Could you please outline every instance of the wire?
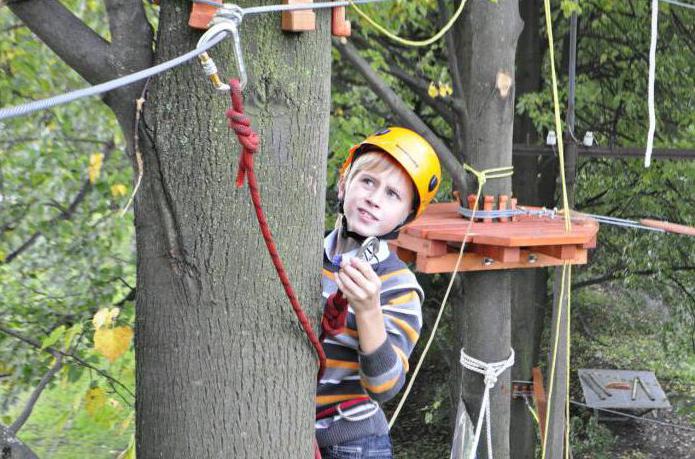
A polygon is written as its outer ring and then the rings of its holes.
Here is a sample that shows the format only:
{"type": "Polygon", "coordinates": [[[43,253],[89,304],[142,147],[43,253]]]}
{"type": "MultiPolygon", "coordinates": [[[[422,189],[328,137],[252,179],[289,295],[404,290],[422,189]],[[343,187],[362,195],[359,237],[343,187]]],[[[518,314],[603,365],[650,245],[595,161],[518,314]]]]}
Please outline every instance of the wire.
{"type": "Polygon", "coordinates": [[[671,4],[673,5],[691,9],[695,10],[695,4],[691,4],[678,1],[674,0],[659,0],[665,3],[671,4]]]}
{"type": "MultiPolygon", "coordinates": [[[[147,69],[93,86],[73,91],[57,96],[40,100],[17,106],[0,109],[0,121],[11,118],[26,115],[30,113],[74,101],[81,98],[102,94],[153,76],[182,64],[194,58],[208,50],[223,40],[229,34],[225,32],[216,36],[200,47],[176,58],[147,69]]],[[[258,7],[253,7],[242,9],[243,15],[257,14],[269,12],[309,9],[331,8],[339,6],[347,6],[353,3],[372,3],[383,2],[391,0],[352,0],[354,1],[328,2],[309,4],[283,5],[274,5],[258,7]]],[[[210,4],[220,7],[223,5],[206,0],[192,0],[198,3],[210,4]]]]}
{"type": "Polygon", "coordinates": [[[664,426],[676,428],[688,431],[692,431],[695,432],[695,428],[687,426],[675,424],[657,420],[652,419],[648,419],[643,417],[633,415],[622,412],[604,408],[592,407],[580,402],[574,400],[570,400],[570,403],[574,404],[574,405],[583,407],[588,409],[592,409],[602,411],[645,422],[652,423],[664,426]]]}
{"type": "Polygon", "coordinates": [[[211,39],[211,40],[199,48],[173,59],[135,73],[131,74],[93,86],[77,90],[60,95],[17,106],[0,109],[0,121],[6,119],[26,115],[30,113],[74,101],[81,98],[97,95],[120,88],[163,72],[182,64],[196,57],[216,45],[226,37],[227,33],[223,33],[211,39]]]}
{"type": "MultiPolygon", "coordinates": [[[[330,2],[308,3],[286,4],[242,8],[243,15],[248,15],[275,12],[282,12],[333,8],[345,6],[349,6],[353,4],[361,4],[378,3],[393,0],[345,0],[343,1],[330,2]]],[[[221,8],[224,4],[208,0],[191,0],[192,3],[199,3],[221,8]]]]}

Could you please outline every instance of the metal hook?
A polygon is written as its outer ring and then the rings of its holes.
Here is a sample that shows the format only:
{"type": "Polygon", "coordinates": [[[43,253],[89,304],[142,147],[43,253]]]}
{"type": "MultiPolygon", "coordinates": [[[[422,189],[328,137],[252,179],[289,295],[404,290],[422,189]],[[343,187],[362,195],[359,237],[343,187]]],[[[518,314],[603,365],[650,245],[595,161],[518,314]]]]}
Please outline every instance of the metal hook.
{"type": "Polygon", "coordinates": [[[356,253],[356,257],[364,260],[369,262],[375,256],[378,251],[379,247],[379,241],[377,237],[371,236],[366,239],[356,253]]]}
{"type": "MultiPolygon", "coordinates": [[[[200,48],[213,38],[221,33],[231,33],[234,44],[234,50],[240,81],[240,86],[243,91],[247,83],[247,75],[243,59],[240,38],[238,30],[243,18],[243,9],[237,5],[231,4],[225,4],[218,10],[210,23],[210,28],[202,35],[197,44],[197,48],[200,48]]],[[[223,83],[219,76],[218,71],[214,62],[206,52],[199,55],[199,60],[203,67],[206,74],[216,89],[220,91],[230,91],[229,85],[223,83]]]]}

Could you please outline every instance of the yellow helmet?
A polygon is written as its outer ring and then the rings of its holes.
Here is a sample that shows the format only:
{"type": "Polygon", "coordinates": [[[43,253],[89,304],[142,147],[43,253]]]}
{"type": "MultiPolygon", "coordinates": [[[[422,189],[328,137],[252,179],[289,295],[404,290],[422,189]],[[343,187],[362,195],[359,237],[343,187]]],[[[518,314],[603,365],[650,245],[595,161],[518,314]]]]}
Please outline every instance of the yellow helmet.
{"type": "Polygon", "coordinates": [[[341,175],[348,169],[357,156],[373,147],[387,153],[398,162],[410,177],[414,184],[418,198],[416,211],[412,218],[419,216],[425,209],[434,197],[441,182],[441,169],[438,157],[432,146],[421,136],[412,130],[400,127],[390,127],[367,137],[362,143],[352,147],[346,160],[340,170],[341,175]]]}

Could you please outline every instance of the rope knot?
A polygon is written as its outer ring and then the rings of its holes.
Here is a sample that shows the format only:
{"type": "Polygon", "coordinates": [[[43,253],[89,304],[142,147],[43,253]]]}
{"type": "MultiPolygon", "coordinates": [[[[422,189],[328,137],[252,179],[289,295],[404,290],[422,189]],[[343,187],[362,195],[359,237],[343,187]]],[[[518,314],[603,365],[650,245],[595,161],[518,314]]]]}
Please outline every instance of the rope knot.
{"type": "Polygon", "coordinates": [[[239,163],[236,181],[237,188],[242,187],[248,171],[253,169],[253,154],[257,151],[260,141],[258,136],[254,130],[250,127],[251,121],[244,113],[243,97],[242,97],[240,84],[238,80],[234,79],[230,81],[230,93],[232,105],[225,113],[228,120],[228,125],[235,133],[239,142],[242,146],[242,152],[239,159],[239,163]]]}
{"type": "Polygon", "coordinates": [[[494,387],[497,382],[498,376],[494,367],[490,366],[489,366],[485,369],[484,376],[484,382],[486,387],[490,389],[494,387]]]}

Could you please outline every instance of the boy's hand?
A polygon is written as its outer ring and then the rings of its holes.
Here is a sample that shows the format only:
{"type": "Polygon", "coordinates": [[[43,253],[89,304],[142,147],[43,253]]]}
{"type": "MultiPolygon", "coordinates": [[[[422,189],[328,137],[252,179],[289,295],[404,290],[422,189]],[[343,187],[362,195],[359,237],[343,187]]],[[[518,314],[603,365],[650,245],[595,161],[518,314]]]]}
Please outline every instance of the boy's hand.
{"type": "Polygon", "coordinates": [[[336,274],[335,279],[339,289],[341,290],[356,314],[380,310],[380,293],[381,281],[369,263],[363,260],[356,258],[352,258],[341,263],[341,268],[336,274]]]}

